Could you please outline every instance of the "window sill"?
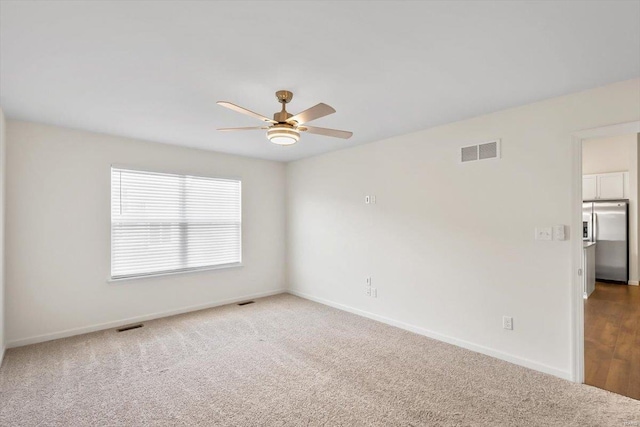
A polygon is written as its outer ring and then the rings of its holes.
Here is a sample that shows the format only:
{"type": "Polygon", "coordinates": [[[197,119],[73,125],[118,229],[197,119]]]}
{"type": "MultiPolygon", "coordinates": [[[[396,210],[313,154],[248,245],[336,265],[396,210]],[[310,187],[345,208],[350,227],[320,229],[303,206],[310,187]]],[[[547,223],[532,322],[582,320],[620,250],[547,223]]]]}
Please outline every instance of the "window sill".
{"type": "Polygon", "coordinates": [[[107,283],[111,283],[118,284],[116,283],[126,282],[134,280],[149,279],[161,277],[170,276],[189,274],[212,271],[213,270],[220,270],[234,268],[243,267],[243,263],[235,263],[231,264],[227,264],[209,267],[188,270],[184,270],[174,271],[162,273],[141,275],[135,276],[116,278],[111,278],[107,279],[107,283]]]}

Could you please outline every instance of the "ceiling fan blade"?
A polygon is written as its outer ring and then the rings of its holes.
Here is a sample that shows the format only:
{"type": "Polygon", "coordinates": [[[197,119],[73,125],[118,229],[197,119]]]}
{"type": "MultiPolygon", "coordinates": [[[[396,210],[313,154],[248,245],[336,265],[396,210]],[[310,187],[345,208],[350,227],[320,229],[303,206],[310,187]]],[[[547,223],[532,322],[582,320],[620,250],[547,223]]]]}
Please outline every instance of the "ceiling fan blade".
{"type": "Polygon", "coordinates": [[[347,139],[351,137],[353,133],[348,131],[338,130],[326,128],[307,126],[300,126],[298,130],[320,135],[333,137],[347,139]]]}
{"type": "Polygon", "coordinates": [[[254,130],[266,129],[270,128],[266,126],[264,127],[248,127],[228,128],[220,128],[216,130],[220,131],[235,131],[254,130]]]}
{"type": "Polygon", "coordinates": [[[329,105],[322,103],[320,103],[312,107],[287,119],[287,122],[295,121],[299,124],[303,124],[334,113],[337,111],[329,105]]]}
{"type": "Polygon", "coordinates": [[[273,123],[278,123],[273,120],[254,112],[229,102],[223,101],[218,101],[217,104],[230,109],[234,111],[254,117],[262,121],[273,123]]]}

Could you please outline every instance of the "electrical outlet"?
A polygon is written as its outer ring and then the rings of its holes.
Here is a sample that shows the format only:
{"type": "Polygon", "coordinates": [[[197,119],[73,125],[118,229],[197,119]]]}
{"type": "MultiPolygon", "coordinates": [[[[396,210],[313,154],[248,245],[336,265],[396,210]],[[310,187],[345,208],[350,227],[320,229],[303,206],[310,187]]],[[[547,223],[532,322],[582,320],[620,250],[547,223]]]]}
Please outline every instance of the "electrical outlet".
{"type": "Polygon", "coordinates": [[[372,288],[370,287],[366,287],[365,291],[367,296],[372,296],[372,288]]]}
{"type": "Polygon", "coordinates": [[[366,280],[366,284],[367,286],[371,286],[371,277],[367,277],[366,280]]]}
{"type": "Polygon", "coordinates": [[[365,204],[370,204],[371,202],[371,197],[368,195],[366,195],[365,198],[365,204]]]}
{"type": "Polygon", "coordinates": [[[371,295],[373,298],[377,298],[377,288],[371,288],[371,295]]]}
{"type": "Polygon", "coordinates": [[[513,318],[509,316],[503,316],[503,329],[509,330],[513,330],[513,318]]]}

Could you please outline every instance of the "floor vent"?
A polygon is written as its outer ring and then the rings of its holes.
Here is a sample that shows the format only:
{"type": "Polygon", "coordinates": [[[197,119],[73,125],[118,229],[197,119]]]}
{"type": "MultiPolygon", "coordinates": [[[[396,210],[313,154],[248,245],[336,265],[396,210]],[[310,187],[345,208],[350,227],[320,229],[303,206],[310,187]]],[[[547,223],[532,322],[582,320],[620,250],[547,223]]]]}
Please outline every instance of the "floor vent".
{"type": "Polygon", "coordinates": [[[134,329],[141,328],[145,325],[141,324],[134,324],[136,325],[131,325],[127,326],[117,329],[117,332],[121,332],[128,331],[134,329]]]}
{"type": "Polygon", "coordinates": [[[237,304],[238,306],[242,306],[250,304],[252,304],[256,301],[244,301],[246,302],[242,302],[237,304]]]}
{"type": "Polygon", "coordinates": [[[481,144],[469,146],[461,147],[460,152],[460,162],[463,163],[489,159],[496,159],[500,158],[500,140],[496,140],[490,141],[481,144]]]}

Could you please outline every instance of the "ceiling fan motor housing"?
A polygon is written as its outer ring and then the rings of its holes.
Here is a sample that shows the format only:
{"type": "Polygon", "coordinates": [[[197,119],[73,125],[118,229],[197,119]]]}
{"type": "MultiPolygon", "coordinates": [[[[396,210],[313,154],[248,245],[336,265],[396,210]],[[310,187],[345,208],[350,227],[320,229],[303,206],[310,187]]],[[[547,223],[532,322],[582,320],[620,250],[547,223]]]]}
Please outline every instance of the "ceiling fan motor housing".
{"type": "Polygon", "coordinates": [[[275,113],[274,114],[273,119],[279,123],[282,124],[286,123],[289,118],[293,116],[293,115],[283,110],[283,111],[275,113]]]}

